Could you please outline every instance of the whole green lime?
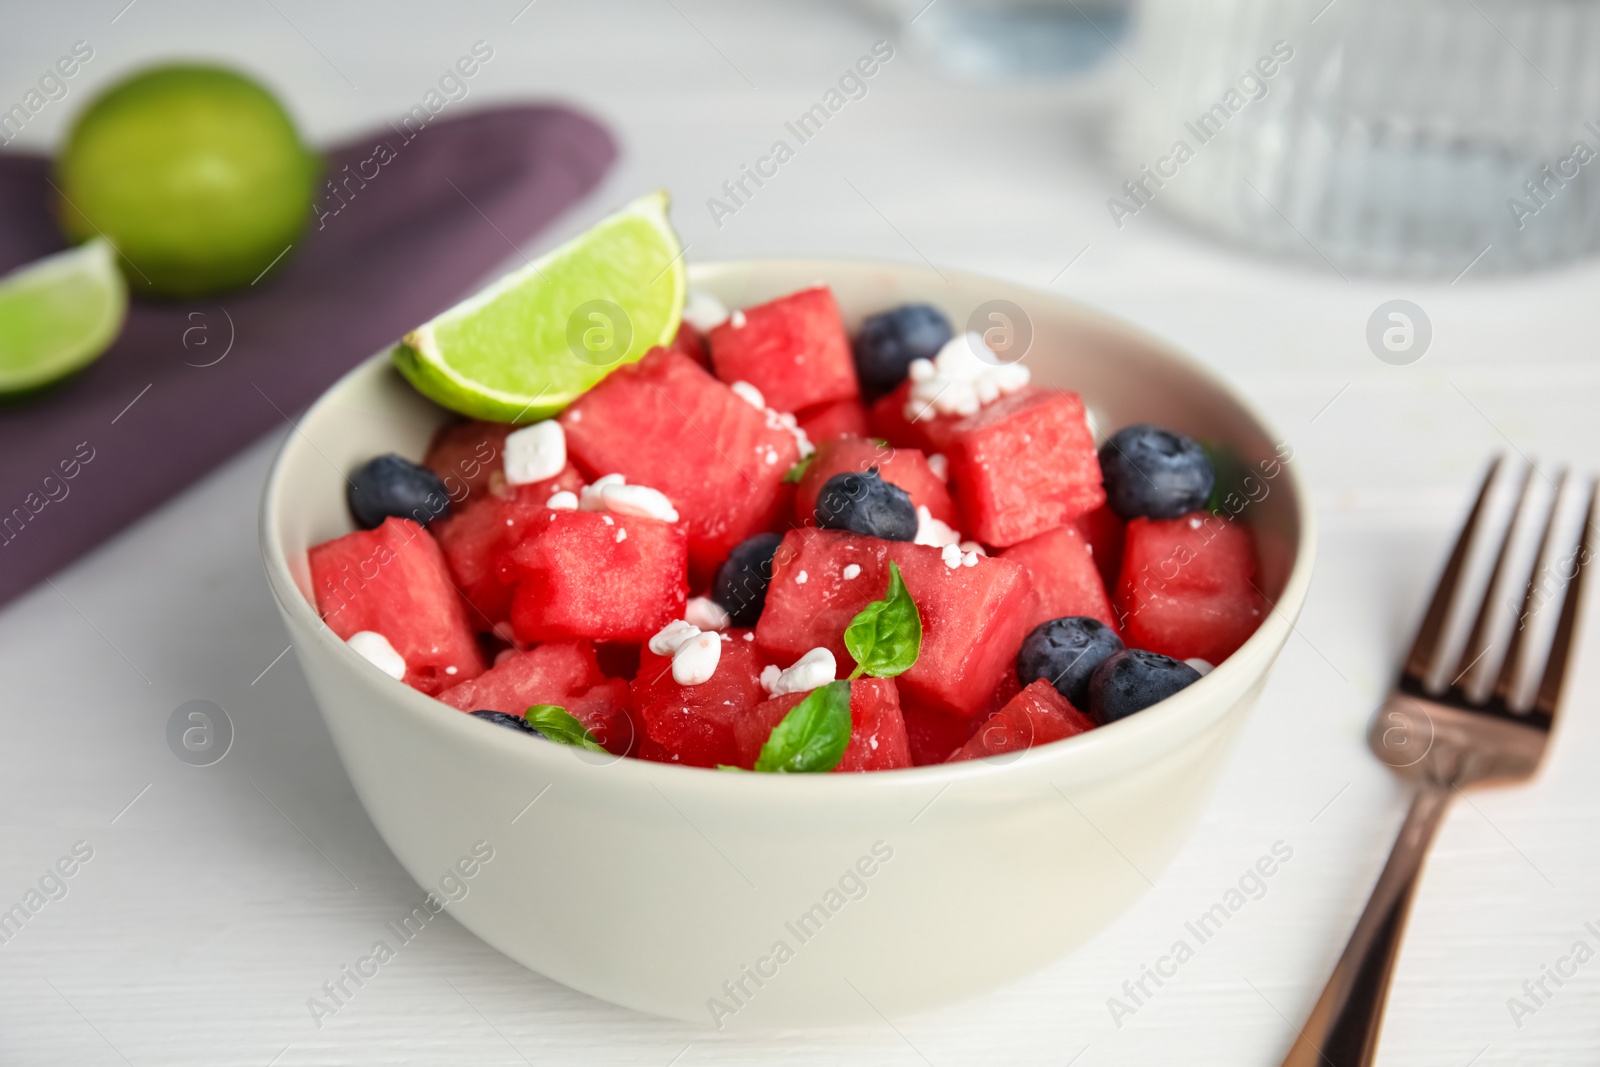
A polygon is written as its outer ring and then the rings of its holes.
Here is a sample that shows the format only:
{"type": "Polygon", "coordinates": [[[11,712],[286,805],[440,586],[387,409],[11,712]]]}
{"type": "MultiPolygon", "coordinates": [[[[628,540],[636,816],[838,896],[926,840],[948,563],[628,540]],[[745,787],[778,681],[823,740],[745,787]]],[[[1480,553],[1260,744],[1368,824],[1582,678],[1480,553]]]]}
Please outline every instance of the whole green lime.
{"type": "Polygon", "coordinates": [[[56,164],[59,220],[68,237],[76,241],[105,235],[117,249],[128,280],[136,290],[173,297],[195,296],[250,283],[271,266],[280,264],[308,221],[320,162],[304,145],[284,108],[263,86],[235,72],[214,66],[172,65],[145,71],[117,84],[95,100],[77,121],[56,164]]]}

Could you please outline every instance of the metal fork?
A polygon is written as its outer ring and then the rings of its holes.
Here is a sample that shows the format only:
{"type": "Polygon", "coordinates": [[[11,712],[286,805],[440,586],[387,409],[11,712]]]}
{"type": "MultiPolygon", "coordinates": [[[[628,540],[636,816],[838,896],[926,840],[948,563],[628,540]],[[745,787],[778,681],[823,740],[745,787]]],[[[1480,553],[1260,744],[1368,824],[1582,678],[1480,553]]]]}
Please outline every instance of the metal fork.
{"type": "Polygon", "coordinates": [[[1529,474],[1523,474],[1517,500],[1453,681],[1439,693],[1429,689],[1444,658],[1447,623],[1502,459],[1495,457],[1436,588],[1397,683],[1373,719],[1367,740],[1376,755],[1417,786],[1417,793],[1383,871],[1339,961],[1305,1025],[1283,1063],[1283,1067],[1357,1067],[1374,1063],[1390,980],[1425,855],[1454,793],[1472,783],[1526,779],[1534,773],[1545,749],[1568,666],[1584,570],[1591,556],[1598,484],[1591,482],[1579,541],[1544,670],[1531,707],[1517,707],[1518,680],[1531,653],[1527,645],[1528,622],[1539,608],[1541,574],[1567,477],[1562,474],[1548,507],[1514,633],[1494,686],[1486,696],[1473,694],[1467,678],[1492,645],[1495,594],[1509,579],[1511,539],[1528,506],[1529,474]]]}

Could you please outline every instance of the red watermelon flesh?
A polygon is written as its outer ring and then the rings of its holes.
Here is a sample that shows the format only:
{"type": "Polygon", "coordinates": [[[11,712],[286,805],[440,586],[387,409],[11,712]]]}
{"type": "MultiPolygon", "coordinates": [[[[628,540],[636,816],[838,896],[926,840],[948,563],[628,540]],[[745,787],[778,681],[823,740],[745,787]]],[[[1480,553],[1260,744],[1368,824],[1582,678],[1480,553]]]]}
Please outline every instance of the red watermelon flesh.
{"type": "Polygon", "coordinates": [[[371,631],[382,634],[407,665],[405,683],[432,696],[450,686],[478,676],[486,669],[459,593],[451,582],[445,557],[430,534],[413,521],[390,517],[374,530],[354,532],[310,548],[308,558],[317,607],[331,631],[345,641],[358,632],[371,631]]]}
{"type": "Polygon", "coordinates": [[[1028,630],[1048,620],[1068,616],[1088,616],[1116,629],[1117,623],[1088,542],[1075,526],[1069,523],[1003,550],[1000,557],[1018,562],[1028,569],[1035,592],[1034,609],[1029,616],[1028,630]]]}
{"type": "Polygon", "coordinates": [[[1028,388],[1003,397],[964,419],[942,417],[932,420],[925,432],[947,459],[958,506],[968,525],[967,535],[992,546],[1007,547],[1067,522],[1104,504],[1105,496],[1094,441],[1086,421],[1082,402],[1078,394],[1052,389],[1028,388]]]}
{"type": "Polygon", "coordinates": [[[1071,737],[1093,728],[1094,723],[1064,699],[1047,680],[1039,679],[1027,686],[1002,708],[987,719],[964,745],[950,758],[951,762],[980,758],[1019,751],[1071,737]]]}
{"type": "Polygon", "coordinates": [[[1090,544],[1095,562],[1106,591],[1115,590],[1119,579],[1124,540],[1124,522],[1107,504],[1077,517],[1074,523],[1090,544]]]}
{"type": "Polygon", "coordinates": [[[965,743],[985,720],[986,716],[961,716],[949,714],[920,705],[907,702],[901,708],[913,766],[922,766],[944,763],[965,743]]]}
{"type": "Polygon", "coordinates": [[[814,647],[829,647],[845,672],[855,666],[843,643],[843,631],[865,605],[884,596],[888,583],[888,562],[896,562],[922,619],[923,635],[919,660],[897,680],[901,696],[959,715],[978,715],[1011,666],[1024,635],[1032,589],[1024,567],[1005,559],[981,557],[973,567],[946,567],[939,549],[902,542],[890,542],[840,531],[800,528],[787,533],[775,554],[773,576],[757,631],[757,641],[774,661],[786,666],[814,647]],[[861,569],[852,580],[844,578],[845,567],[853,564],[861,569]]]}
{"type": "MultiPolygon", "coordinates": [[[[852,681],[850,706],[852,725],[850,741],[834,772],[856,772],[912,767],[911,754],[894,681],[890,679],[860,678],[852,681]]],[[[734,726],[739,766],[752,769],[772,729],[809,693],[785,694],[759,704],[734,726]]]]}
{"type": "Polygon", "coordinates": [[[655,488],[670,498],[688,529],[690,559],[698,581],[705,581],[739,541],[774,525],[783,505],[782,478],[800,457],[794,436],[779,426],[769,426],[767,417],[680,354],[657,348],[636,365],[618,369],[561,415],[571,457],[592,477],[619,472],[631,483],[655,488]]]}
{"type": "Polygon", "coordinates": [[[798,413],[799,424],[813,444],[818,446],[827,441],[844,436],[867,437],[869,433],[866,409],[859,400],[851,398],[818,405],[798,413]]]}
{"type": "Polygon", "coordinates": [[[743,639],[746,631],[728,631],[715,673],[707,682],[690,686],[679,685],[672,677],[672,658],[656,655],[647,648],[642,651],[639,671],[630,688],[639,724],[664,755],[663,761],[706,767],[736,763],[735,728],[767,695],[758,680],[765,663],[752,643],[743,639]]]}
{"type": "Polygon", "coordinates": [[[583,725],[607,751],[615,755],[626,755],[637,746],[638,731],[633,719],[629,682],[622,679],[609,679],[594,686],[579,696],[570,698],[564,705],[567,711],[583,725]]]}
{"type": "Polygon", "coordinates": [[[1257,628],[1268,606],[1255,586],[1257,562],[1250,528],[1202,511],[1171,520],[1135,519],[1128,523],[1117,600],[1128,645],[1183,659],[1198,657],[1216,665],[1237,649],[1257,628]]]}
{"type": "Polygon", "coordinates": [[[912,382],[906,381],[871,405],[867,416],[872,436],[883,439],[896,448],[916,448],[930,453],[936,451],[925,431],[934,420],[926,418],[913,422],[906,417],[905,410],[910,398],[912,382]]]}
{"type": "Polygon", "coordinates": [[[536,504],[518,495],[508,498],[490,493],[449,517],[433,525],[433,530],[444,553],[455,581],[473,610],[469,612],[469,619],[478,630],[489,631],[495,623],[509,619],[513,589],[504,568],[506,556],[548,513],[541,501],[536,504]]]}
{"type": "Polygon", "coordinates": [[[779,411],[797,412],[818,404],[857,397],[859,392],[851,349],[834,297],[827,287],[819,285],[737,312],[709,332],[708,340],[716,376],[726,383],[746,381],[761,391],[768,405],[779,411]]]}
{"type": "Polygon", "coordinates": [[[848,437],[821,444],[797,486],[794,513],[800,525],[813,524],[817,499],[828,479],[842,473],[858,473],[876,467],[882,479],[898,486],[910,495],[914,505],[927,506],[933,517],[959,529],[959,517],[945,483],[932,472],[924,455],[916,449],[895,449],[864,438],[848,437]]]}
{"type": "Polygon", "coordinates": [[[440,694],[441,701],[462,711],[491,710],[522,716],[530,706],[537,704],[565,705],[571,696],[599,684],[603,679],[596,660],[594,646],[588,641],[545,643],[525,652],[514,652],[497,660],[495,665],[479,676],[456,685],[440,694]]]}
{"type": "Polygon", "coordinates": [[[687,321],[681,321],[679,328],[669,348],[686,356],[702,367],[709,371],[711,370],[710,354],[704,336],[687,321]]]}
{"type": "Polygon", "coordinates": [[[544,521],[535,519],[528,534],[506,557],[506,571],[516,584],[510,620],[519,639],[529,642],[586,638],[597,641],[645,641],[670,620],[682,618],[687,595],[686,579],[687,539],[682,524],[592,511],[546,510],[544,521]]]}
{"type": "Polygon", "coordinates": [[[503,471],[503,449],[505,436],[517,427],[506,424],[474,420],[444,426],[435,432],[422,462],[442,479],[447,493],[458,511],[469,502],[480,499],[487,493],[491,475],[503,471]]]}

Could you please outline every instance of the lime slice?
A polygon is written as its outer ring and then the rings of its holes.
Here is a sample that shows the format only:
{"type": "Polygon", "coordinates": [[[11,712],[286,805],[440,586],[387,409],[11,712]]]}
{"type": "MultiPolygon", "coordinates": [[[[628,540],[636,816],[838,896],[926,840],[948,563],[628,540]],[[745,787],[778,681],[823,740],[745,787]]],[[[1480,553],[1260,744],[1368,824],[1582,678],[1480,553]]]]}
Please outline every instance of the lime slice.
{"type": "Polygon", "coordinates": [[[116,254],[107,240],[96,239],[76,248],[48,256],[0,277],[0,397],[23,393],[54,383],[89,364],[109,346],[119,332],[127,307],[127,287],[116,261],[116,254]]]}
{"type": "Polygon", "coordinates": [[[639,199],[582,234],[406,335],[392,354],[397,368],[419,391],[441,405],[469,416],[500,422],[532,422],[558,412],[617,367],[637,360],[652,347],[672,342],[687,292],[681,246],[667,219],[668,195],[662,190],[639,199]]]}

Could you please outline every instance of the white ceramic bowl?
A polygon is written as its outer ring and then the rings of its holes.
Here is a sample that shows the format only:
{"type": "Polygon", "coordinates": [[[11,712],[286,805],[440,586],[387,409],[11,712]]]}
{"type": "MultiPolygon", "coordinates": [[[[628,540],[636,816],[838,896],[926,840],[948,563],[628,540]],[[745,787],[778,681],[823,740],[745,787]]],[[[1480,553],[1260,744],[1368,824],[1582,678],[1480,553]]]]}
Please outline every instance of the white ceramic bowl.
{"type": "Polygon", "coordinates": [[[1107,925],[1165,868],[1189,831],[1300,610],[1309,582],[1315,543],[1311,513],[1292,463],[1274,467],[1276,439],[1244,401],[1199,365],[1151,337],[1068,300],[980,277],[866,262],[776,261],[701,265],[691,281],[737,308],[825,279],[853,327],[865,315],[912,299],[942,305],[958,325],[987,300],[1010,300],[1030,317],[1034,336],[1027,360],[1037,381],[1081,391],[1104,428],[1148,420],[1231,446],[1248,464],[1267,464],[1245,514],[1262,548],[1262,588],[1277,604],[1242,648],[1202,680],[1158,706],[1088,734],[1000,760],[854,775],[760,776],[603,758],[487,726],[392,680],[350,650],[320,622],[309,598],[307,547],[350,530],[343,473],[381,451],[419,457],[445,413],[412,391],[379,354],[348,374],[313,406],[286,441],[265,488],[260,529],[267,573],[296,650],[348,775],[374,824],[407,871],[442,900],[441,879],[477,849],[494,857],[453,882],[449,912],[476,935],[528,967],[583,992],[636,1009],[715,1026],[811,1026],[868,1021],[927,1009],[995,988],[1055,960],[1107,925]]]}

